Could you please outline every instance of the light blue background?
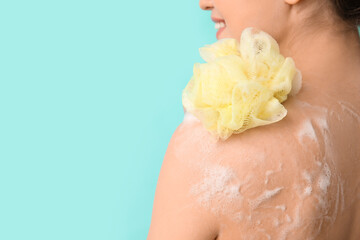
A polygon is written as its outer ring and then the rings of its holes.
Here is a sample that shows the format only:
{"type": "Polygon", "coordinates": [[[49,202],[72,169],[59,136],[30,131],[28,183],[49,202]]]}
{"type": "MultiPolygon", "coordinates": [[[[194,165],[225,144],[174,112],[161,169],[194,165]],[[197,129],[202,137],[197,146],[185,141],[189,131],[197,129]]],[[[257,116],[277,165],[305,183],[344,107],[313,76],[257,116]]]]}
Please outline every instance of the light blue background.
{"type": "Polygon", "coordinates": [[[214,25],[210,19],[211,11],[205,12],[200,9],[198,1],[191,0],[177,1],[160,0],[154,1],[69,0],[55,1],[44,0],[20,1],[13,0],[0,2],[0,231],[0,240],[31,239],[41,240],[146,239],[149,227],[156,184],[163,157],[172,134],[183,118],[181,92],[192,75],[193,63],[202,61],[198,52],[199,47],[216,41],[214,25]]]}
{"type": "Polygon", "coordinates": [[[72,240],[113,239],[129,240],[146,239],[149,227],[156,184],[162,161],[171,136],[184,117],[180,94],[192,75],[193,63],[202,61],[197,50],[202,45],[216,41],[215,30],[210,18],[211,13],[200,10],[198,1],[191,0],[177,1],[159,0],[155,1],[91,0],[30,0],[2,0],[0,4],[0,239],[72,240]]]}

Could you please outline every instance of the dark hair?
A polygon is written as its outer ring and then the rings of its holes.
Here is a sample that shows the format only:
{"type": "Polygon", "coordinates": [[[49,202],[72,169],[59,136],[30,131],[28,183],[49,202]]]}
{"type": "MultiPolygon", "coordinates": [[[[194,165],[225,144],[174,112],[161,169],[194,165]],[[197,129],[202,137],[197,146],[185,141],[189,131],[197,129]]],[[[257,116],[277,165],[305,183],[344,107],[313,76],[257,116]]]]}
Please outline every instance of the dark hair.
{"type": "Polygon", "coordinates": [[[337,13],[344,21],[348,23],[356,26],[360,25],[360,1],[358,0],[331,0],[331,1],[334,5],[337,13]]]}

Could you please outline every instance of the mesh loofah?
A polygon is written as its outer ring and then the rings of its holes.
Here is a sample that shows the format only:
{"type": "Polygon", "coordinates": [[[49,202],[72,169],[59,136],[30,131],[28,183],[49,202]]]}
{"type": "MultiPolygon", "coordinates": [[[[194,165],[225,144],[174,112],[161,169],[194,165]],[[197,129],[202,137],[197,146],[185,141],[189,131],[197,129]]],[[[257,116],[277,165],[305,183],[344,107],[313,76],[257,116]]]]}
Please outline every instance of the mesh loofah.
{"type": "Polygon", "coordinates": [[[251,128],[276,122],[286,117],[287,111],[281,103],[286,100],[288,95],[296,95],[301,87],[302,76],[300,71],[296,68],[292,58],[281,56],[278,44],[268,33],[250,27],[243,30],[240,42],[232,38],[224,38],[210,45],[206,45],[199,49],[200,55],[207,63],[195,63],[193,69],[193,75],[182,93],[182,101],[186,111],[190,112],[202,122],[203,126],[217,138],[225,140],[233,134],[240,133],[251,128]]]}

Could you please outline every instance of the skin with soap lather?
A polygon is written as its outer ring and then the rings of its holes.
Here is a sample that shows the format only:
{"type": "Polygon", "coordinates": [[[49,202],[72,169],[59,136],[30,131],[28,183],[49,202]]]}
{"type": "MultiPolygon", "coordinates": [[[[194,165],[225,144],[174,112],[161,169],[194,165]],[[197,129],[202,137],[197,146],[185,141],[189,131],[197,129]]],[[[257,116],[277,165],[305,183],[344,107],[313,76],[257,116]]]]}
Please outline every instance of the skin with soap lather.
{"type": "Polygon", "coordinates": [[[303,85],[300,92],[283,103],[288,112],[287,116],[277,123],[250,129],[238,135],[233,135],[224,142],[214,142],[209,134],[195,118],[185,113],[184,120],[175,131],[168,146],[161,169],[155,195],[153,212],[148,240],[177,239],[197,240],[268,239],[320,239],[333,240],[344,239],[355,240],[360,239],[360,177],[360,78],[360,49],[359,38],[355,29],[339,33],[343,27],[338,19],[327,16],[325,10],[319,14],[312,24],[305,25],[303,20],[306,14],[312,11],[311,4],[304,1],[284,1],[200,0],[201,9],[211,10],[216,17],[228,20],[227,26],[219,37],[238,37],[244,27],[252,25],[270,33],[277,39],[283,56],[291,56],[303,74],[303,85]]]}

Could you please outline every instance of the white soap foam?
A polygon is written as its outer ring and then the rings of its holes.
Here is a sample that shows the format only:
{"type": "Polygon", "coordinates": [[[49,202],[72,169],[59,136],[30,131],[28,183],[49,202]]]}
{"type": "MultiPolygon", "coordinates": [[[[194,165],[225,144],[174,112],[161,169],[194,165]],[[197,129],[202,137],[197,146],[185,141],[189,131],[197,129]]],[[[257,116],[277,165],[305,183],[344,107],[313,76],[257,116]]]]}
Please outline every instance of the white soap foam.
{"type": "Polygon", "coordinates": [[[231,171],[231,169],[221,166],[214,166],[210,167],[206,167],[204,177],[201,183],[196,185],[192,188],[191,192],[195,194],[197,193],[201,193],[203,195],[203,199],[209,201],[211,197],[212,197],[217,194],[224,191],[227,185],[230,181],[232,179],[235,177],[233,171],[231,171]]]}
{"type": "MultiPolygon", "coordinates": [[[[323,131],[323,133],[329,129],[328,122],[327,123],[328,108],[323,107],[310,104],[310,103],[304,101],[296,100],[297,104],[301,105],[302,107],[306,107],[310,109],[316,110],[318,116],[314,118],[314,119],[316,123],[323,131]]],[[[314,131],[313,125],[310,119],[307,119],[303,124],[303,133],[308,135],[309,136],[314,139],[314,136],[316,140],[316,133],[315,136],[313,131],[314,131]]]]}
{"type": "MultiPolygon", "coordinates": [[[[258,230],[264,234],[265,234],[266,238],[269,240],[271,240],[271,236],[267,233],[265,229],[262,228],[258,228],[258,230]]],[[[254,238],[254,240],[256,239],[260,239],[258,238],[254,238]]]]}
{"type": "Polygon", "coordinates": [[[277,170],[276,171],[272,170],[267,170],[265,173],[265,184],[267,184],[269,180],[269,176],[275,173],[282,171],[283,163],[281,162],[277,170]]]}
{"type": "Polygon", "coordinates": [[[201,121],[197,118],[191,113],[186,111],[184,114],[183,122],[199,122],[201,121]]]}
{"type": "MultiPolygon", "coordinates": [[[[332,202],[328,195],[328,189],[330,185],[331,181],[332,176],[333,177],[329,167],[327,163],[324,163],[322,171],[319,177],[318,178],[317,185],[319,190],[318,194],[315,194],[315,197],[318,201],[318,206],[321,213],[318,213],[322,215],[323,219],[333,222],[336,218],[337,210],[339,202],[340,189],[339,186],[336,195],[334,209],[333,214],[332,216],[328,216],[327,214],[331,207],[332,202]]],[[[334,183],[336,183],[336,180],[334,180],[334,183]]]]}
{"type": "MultiPolygon", "coordinates": [[[[173,138],[174,142],[174,155],[179,159],[188,165],[192,168],[203,168],[203,165],[207,163],[211,159],[213,159],[214,153],[223,147],[218,145],[215,139],[209,137],[209,133],[201,127],[196,127],[190,126],[195,123],[190,121],[191,116],[186,122],[179,125],[179,131],[175,138],[173,138]],[[189,148],[194,148],[192,147],[196,146],[201,158],[197,158],[196,161],[192,158],[188,156],[187,151],[188,153],[189,148]],[[182,127],[186,129],[185,132],[181,131],[182,127]]],[[[190,116],[190,113],[186,113],[186,116],[190,116]]]]}
{"type": "Polygon", "coordinates": [[[304,195],[307,196],[311,195],[312,191],[312,187],[311,186],[307,186],[304,190],[304,195]]]}
{"type": "Polygon", "coordinates": [[[318,142],[318,141],[314,128],[310,119],[305,119],[302,123],[302,125],[300,129],[297,134],[297,136],[300,142],[304,142],[305,141],[304,139],[305,137],[309,137],[312,140],[316,142],[318,142]]]}
{"type": "Polygon", "coordinates": [[[199,203],[205,207],[212,207],[211,210],[215,213],[221,212],[225,213],[228,204],[234,201],[242,201],[242,196],[239,190],[242,184],[239,181],[234,171],[230,168],[224,166],[218,165],[213,165],[205,168],[204,173],[202,180],[191,188],[190,192],[196,196],[199,203]],[[220,201],[220,204],[215,204],[211,205],[212,200],[220,201]]]}
{"type": "Polygon", "coordinates": [[[305,107],[310,109],[315,110],[320,113],[326,113],[328,112],[327,108],[311,104],[309,102],[303,101],[300,100],[295,98],[296,99],[294,99],[296,103],[300,105],[301,107],[305,107]]]}
{"type": "Polygon", "coordinates": [[[325,163],[324,166],[323,172],[321,176],[319,177],[318,181],[318,185],[325,195],[330,184],[331,172],[329,167],[327,163],[325,163]]]}
{"type": "Polygon", "coordinates": [[[326,115],[321,116],[323,117],[319,117],[315,118],[315,120],[319,126],[323,131],[328,131],[329,129],[328,123],[326,115]]]}
{"type": "Polygon", "coordinates": [[[294,219],[294,221],[290,224],[288,225],[280,231],[280,240],[286,240],[287,238],[288,233],[293,230],[300,227],[301,226],[300,211],[302,205],[302,201],[301,203],[297,204],[295,208],[294,219]]]}
{"type": "Polygon", "coordinates": [[[256,209],[260,205],[271,198],[278,194],[283,188],[284,187],[278,187],[272,190],[265,190],[259,197],[254,200],[250,201],[250,205],[251,209],[256,209]]]}
{"type": "Polygon", "coordinates": [[[286,210],[286,206],[284,205],[278,205],[274,208],[279,209],[283,211],[285,211],[286,210]]]}
{"type": "Polygon", "coordinates": [[[309,196],[312,192],[312,186],[311,186],[313,179],[311,178],[313,178],[305,169],[302,173],[302,175],[308,185],[305,187],[304,192],[303,192],[305,196],[309,196]]]}
{"type": "Polygon", "coordinates": [[[322,163],[320,161],[316,161],[316,163],[318,166],[322,166],[322,163]]]}
{"type": "Polygon", "coordinates": [[[312,182],[312,177],[305,169],[302,173],[303,178],[305,179],[308,184],[311,184],[312,182]]]}
{"type": "MultiPolygon", "coordinates": [[[[313,118],[313,122],[319,128],[321,135],[316,136],[318,137],[322,136],[324,143],[324,153],[322,161],[315,161],[316,165],[321,169],[320,175],[316,180],[316,182],[318,189],[315,190],[315,185],[312,185],[314,180],[312,175],[306,172],[303,172],[303,177],[306,183],[303,194],[307,196],[314,193],[314,197],[318,199],[319,202],[318,207],[320,207],[319,218],[315,221],[319,221],[318,231],[313,233],[311,237],[315,238],[320,234],[323,223],[323,221],[330,221],[330,223],[334,223],[338,214],[339,210],[343,211],[344,206],[345,207],[343,183],[339,175],[336,174],[334,148],[332,147],[331,134],[329,127],[328,116],[328,109],[326,108],[311,105],[305,102],[298,101],[301,105],[318,111],[315,118],[313,118]],[[330,185],[332,190],[336,190],[336,193],[330,193],[335,197],[330,199],[329,198],[328,194],[330,185]]],[[[285,240],[289,233],[301,227],[303,223],[300,218],[301,208],[304,202],[302,200],[296,207],[295,215],[293,215],[294,221],[281,232],[280,238],[285,240]]],[[[316,135],[312,131],[314,128],[311,129],[309,124],[306,129],[306,123],[304,123],[302,132],[298,135],[300,140],[304,140],[304,136],[309,136],[312,140],[316,135]]],[[[349,112],[355,119],[360,120],[360,115],[352,109],[350,105],[344,103],[340,103],[343,110],[349,112]]],[[[290,216],[286,215],[286,221],[291,222],[290,216]]],[[[332,110],[331,114],[337,113],[332,110]]]]}
{"type": "Polygon", "coordinates": [[[267,170],[269,171],[266,171],[265,176],[266,174],[265,183],[266,185],[268,182],[269,175],[273,174],[275,172],[271,170],[267,170]]]}
{"type": "Polygon", "coordinates": [[[341,200],[341,213],[343,212],[345,208],[345,204],[344,191],[344,181],[341,181],[340,179],[341,189],[340,187],[341,193],[340,192],[341,200]]]}
{"type": "Polygon", "coordinates": [[[334,155],[332,151],[333,151],[332,143],[330,135],[328,121],[325,113],[322,117],[320,117],[316,118],[316,121],[319,126],[321,129],[323,135],[324,143],[324,153],[325,155],[323,156],[325,161],[322,162],[326,162],[326,160],[330,160],[335,166],[334,158],[333,155],[334,155]]]}
{"type": "Polygon", "coordinates": [[[352,109],[356,109],[351,105],[352,104],[342,101],[337,102],[339,103],[343,111],[347,111],[348,112],[359,122],[360,122],[360,114],[358,113],[354,110],[352,109]]]}
{"type": "Polygon", "coordinates": [[[334,223],[336,219],[338,212],[339,205],[340,189],[340,185],[338,182],[337,186],[336,199],[333,214],[331,220],[332,223],[334,223]]]}
{"type": "Polygon", "coordinates": [[[246,175],[245,179],[241,180],[240,192],[244,192],[249,191],[249,190],[252,186],[252,185],[247,183],[251,182],[249,181],[255,177],[251,174],[247,174],[249,175],[246,175]]]}
{"type": "Polygon", "coordinates": [[[236,221],[242,221],[244,218],[244,216],[242,212],[237,212],[239,213],[235,213],[233,216],[233,219],[236,221]]]}

